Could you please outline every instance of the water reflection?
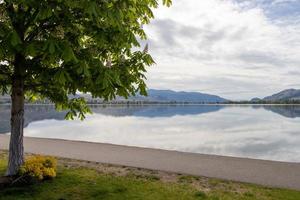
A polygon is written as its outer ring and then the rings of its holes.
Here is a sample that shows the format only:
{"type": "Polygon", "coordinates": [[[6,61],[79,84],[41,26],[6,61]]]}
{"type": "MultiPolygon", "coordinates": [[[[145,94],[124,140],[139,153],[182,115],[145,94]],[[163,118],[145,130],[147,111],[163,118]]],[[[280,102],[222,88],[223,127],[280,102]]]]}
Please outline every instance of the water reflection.
{"type": "MultiPolygon", "coordinates": [[[[171,117],[177,115],[194,115],[203,114],[211,112],[216,112],[226,107],[250,107],[254,109],[264,109],[275,113],[288,118],[295,118],[300,117],[300,106],[290,105],[292,106],[272,105],[254,105],[250,106],[240,105],[191,105],[184,106],[176,105],[157,105],[135,106],[107,106],[93,105],[91,107],[94,113],[106,115],[119,117],[126,116],[149,117],[171,117]]],[[[25,127],[31,122],[49,119],[64,120],[65,112],[56,112],[53,105],[27,105],[25,109],[25,127]]],[[[0,105],[0,133],[6,133],[10,131],[9,125],[10,117],[10,105],[0,105]]]]}
{"type": "Polygon", "coordinates": [[[296,105],[287,106],[283,105],[281,106],[264,106],[265,109],[281,115],[288,118],[295,118],[300,117],[300,106],[294,106],[296,105]]]}
{"type": "MultiPolygon", "coordinates": [[[[154,117],[171,117],[175,115],[194,115],[206,113],[211,112],[215,112],[225,107],[220,105],[202,106],[196,106],[192,105],[188,106],[168,105],[159,105],[137,106],[105,106],[93,105],[91,106],[93,113],[106,115],[119,117],[126,116],[154,117]]],[[[66,112],[57,112],[53,105],[27,105],[25,108],[25,128],[29,124],[35,121],[47,120],[48,119],[64,120],[66,112]]],[[[10,132],[10,105],[0,105],[0,133],[6,133],[10,132]]]]}
{"type": "MultiPolygon", "coordinates": [[[[25,121],[24,126],[27,127],[29,123],[36,121],[39,121],[48,119],[52,119],[63,120],[66,113],[62,112],[56,112],[53,105],[39,105],[31,106],[29,105],[25,107],[25,121]]],[[[0,105],[0,134],[2,133],[6,133],[10,132],[10,106],[8,105],[0,105]]]]}
{"type": "MultiPolygon", "coordinates": [[[[86,121],[66,121],[62,120],[65,113],[57,113],[52,106],[30,106],[26,107],[26,122],[28,126],[25,131],[25,135],[37,137],[54,138],[110,143],[125,145],[156,148],[190,152],[214,154],[275,160],[300,162],[300,115],[299,111],[300,107],[294,106],[231,106],[213,105],[211,106],[156,106],[102,107],[97,106],[93,108],[95,114],[87,117],[86,121]]],[[[2,133],[9,131],[8,120],[9,122],[9,107],[0,106],[1,126],[2,133]]]]}
{"type": "Polygon", "coordinates": [[[194,105],[181,106],[179,105],[148,105],[146,106],[106,106],[107,107],[92,106],[93,112],[95,113],[113,116],[126,116],[149,117],[171,117],[177,115],[197,115],[212,112],[216,112],[225,107],[221,105],[200,106],[194,105]]]}

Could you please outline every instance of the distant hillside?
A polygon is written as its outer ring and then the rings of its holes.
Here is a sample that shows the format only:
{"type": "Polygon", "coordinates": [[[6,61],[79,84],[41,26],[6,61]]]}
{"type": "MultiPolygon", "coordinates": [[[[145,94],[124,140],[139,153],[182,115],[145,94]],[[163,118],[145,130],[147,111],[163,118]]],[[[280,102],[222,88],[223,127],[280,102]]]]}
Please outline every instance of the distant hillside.
{"type": "Polygon", "coordinates": [[[282,101],[289,100],[300,100],[300,90],[292,89],[288,89],[283,91],[282,91],[273,95],[263,98],[263,100],[268,101],[280,101],[284,100],[282,101]]]}
{"type": "Polygon", "coordinates": [[[161,102],[170,102],[174,101],[179,102],[189,102],[214,103],[221,103],[229,101],[221,97],[214,95],[207,94],[203,93],[193,92],[177,92],[170,90],[159,90],[151,89],[149,90],[148,91],[148,96],[146,97],[138,95],[138,96],[129,98],[132,100],[154,101],[161,102]]]}
{"type": "MultiPolygon", "coordinates": [[[[148,102],[178,102],[199,103],[222,103],[227,102],[229,101],[219,96],[202,93],[194,92],[177,92],[170,90],[162,90],[150,89],[146,92],[148,92],[148,96],[144,96],[140,95],[133,96],[126,99],[122,97],[115,97],[117,98],[111,102],[128,102],[132,101],[133,102],[137,101],[148,102]]],[[[84,97],[87,101],[91,102],[95,102],[96,99],[92,99],[91,95],[85,94],[78,94],[75,96],[80,97],[84,97]]],[[[102,102],[102,100],[97,98],[97,102],[102,102]]]]}
{"type": "MultiPolygon", "coordinates": [[[[170,90],[159,90],[152,89],[148,90],[148,96],[137,95],[137,96],[130,97],[129,99],[125,99],[122,97],[118,97],[112,102],[134,101],[155,102],[178,102],[199,103],[222,103],[227,102],[229,101],[219,96],[202,93],[194,92],[177,92],[170,90]]],[[[79,97],[83,97],[89,102],[98,102],[100,103],[104,100],[98,99],[94,99],[88,94],[78,94],[74,96],[70,94],[69,98],[79,97]]],[[[10,99],[6,99],[6,101],[10,101],[10,99]]],[[[4,97],[2,97],[3,102],[4,101],[4,97]]],[[[1,95],[0,97],[0,103],[1,101],[1,95]]]]}
{"type": "Polygon", "coordinates": [[[253,98],[249,101],[251,102],[255,102],[253,103],[258,102],[262,101],[262,99],[256,97],[254,98],[253,98]]]}

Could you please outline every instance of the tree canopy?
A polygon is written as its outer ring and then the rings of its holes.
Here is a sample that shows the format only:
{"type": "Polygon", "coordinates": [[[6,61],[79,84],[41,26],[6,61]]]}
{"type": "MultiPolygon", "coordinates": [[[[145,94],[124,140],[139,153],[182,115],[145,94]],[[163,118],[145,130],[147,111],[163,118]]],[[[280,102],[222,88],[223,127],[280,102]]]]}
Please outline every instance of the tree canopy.
{"type": "MultiPolygon", "coordinates": [[[[83,98],[67,98],[70,93],[74,95],[78,92],[91,93],[93,97],[98,97],[107,100],[113,99],[117,95],[127,97],[136,93],[146,94],[145,75],[146,67],[155,63],[147,51],[133,50],[140,46],[139,39],[146,39],[146,35],[143,29],[143,24],[148,24],[153,17],[152,9],[157,8],[160,3],[156,0],[0,0],[0,92],[9,94],[14,79],[22,80],[26,96],[30,98],[46,98],[55,103],[58,109],[69,109],[68,117],[73,118],[79,111],[79,117],[83,118],[85,112],[89,111],[83,98]]],[[[171,6],[171,0],[162,0],[163,5],[171,6]]]]}

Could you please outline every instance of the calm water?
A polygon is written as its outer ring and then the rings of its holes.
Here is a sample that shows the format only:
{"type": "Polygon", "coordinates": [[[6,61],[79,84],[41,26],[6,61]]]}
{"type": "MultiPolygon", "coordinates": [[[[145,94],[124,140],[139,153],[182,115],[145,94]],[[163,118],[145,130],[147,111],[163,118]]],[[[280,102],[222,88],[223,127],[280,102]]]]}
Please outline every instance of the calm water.
{"type": "MultiPolygon", "coordinates": [[[[26,122],[25,135],[29,136],[47,138],[55,138],[110,143],[116,144],[191,152],[263,159],[285,161],[300,162],[300,106],[224,106],[220,105],[200,106],[130,106],[109,107],[95,106],[93,108],[94,114],[87,117],[86,121],[63,121],[65,113],[59,113],[54,110],[53,106],[36,106],[26,106],[26,122]]],[[[10,110],[9,106],[0,106],[0,133],[4,134],[8,134],[9,130],[9,118],[10,110]]]]}

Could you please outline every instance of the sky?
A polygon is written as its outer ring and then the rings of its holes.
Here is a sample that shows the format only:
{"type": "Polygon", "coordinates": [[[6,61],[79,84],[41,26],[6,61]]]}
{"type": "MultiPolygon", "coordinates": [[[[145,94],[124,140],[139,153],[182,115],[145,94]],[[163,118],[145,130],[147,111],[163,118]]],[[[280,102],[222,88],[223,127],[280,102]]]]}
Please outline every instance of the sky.
{"type": "Polygon", "coordinates": [[[177,91],[193,91],[214,94],[233,100],[250,99],[254,97],[264,97],[288,88],[300,89],[300,0],[173,0],[173,5],[169,8],[161,6],[154,11],[155,19],[145,29],[148,36],[149,51],[157,64],[148,69],[147,82],[149,88],[160,89],[171,89],[177,91]]]}

